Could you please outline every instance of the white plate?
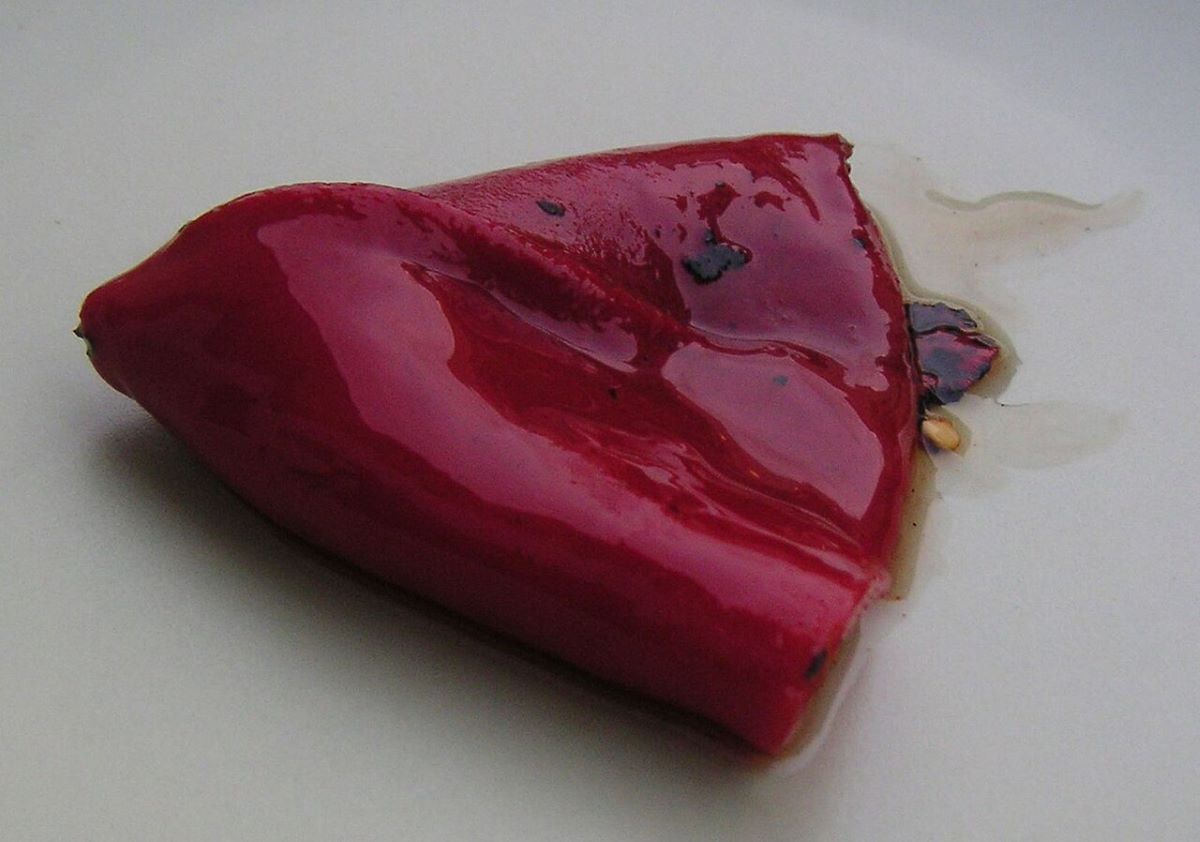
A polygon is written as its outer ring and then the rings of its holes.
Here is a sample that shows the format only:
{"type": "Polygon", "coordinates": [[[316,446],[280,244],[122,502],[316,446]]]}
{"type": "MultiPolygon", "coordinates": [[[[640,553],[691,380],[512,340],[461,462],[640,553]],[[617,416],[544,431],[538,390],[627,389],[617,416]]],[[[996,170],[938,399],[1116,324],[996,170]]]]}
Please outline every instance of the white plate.
{"type": "Polygon", "coordinates": [[[1139,13],[1118,5],[933,3],[920,13],[874,2],[799,8],[776,2],[715,4],[499,4],[477,7],[401,4],[158,4],[45,12],[37,3],[9,2],[0,23],[0,275],[3,285],[3,535],[0,569],[0,829],[6,839],[1025,839],[1200,839],[1200,574],[1192,531],[1197,512],[1200,261],[1199,5],[1184,2],[1139,13]],[[976,430],[972,451],[940,472],[909,599],[876,610],[859,649],[857,680],[808,761],[761,765],[331,572],[252,515],[91,371],[70,332],[83,294],[155,249],[184,221],[233,195],[272,184],[314,179],[420,184],[526,161],[624,145],[765,131],[840,131],[856,142],[864,191],[886,214],[925,287],[960,292],[968,279],[1024,359],[1002,401],[1034,408],[974,401],[961,410],[976,430]],[[924,196],[896,184],[910,154],[926,168],[915,182],[969,201],[1007,190],[1045,190],[1093,203],[1141,189],[1142,205],[1114,227],[1065,222],[1050,237],[969,243],[985,265],[944,272],[946,250],[966,248],[924,196]]]}

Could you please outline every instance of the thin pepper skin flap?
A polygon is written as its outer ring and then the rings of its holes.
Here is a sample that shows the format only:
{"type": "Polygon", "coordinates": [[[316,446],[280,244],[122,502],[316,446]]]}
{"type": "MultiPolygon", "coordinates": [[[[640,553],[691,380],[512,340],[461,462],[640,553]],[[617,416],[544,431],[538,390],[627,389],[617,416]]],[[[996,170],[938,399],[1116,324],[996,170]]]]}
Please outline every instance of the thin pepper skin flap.
{"type": "Polygon", "coordinates": [[[773,136],[608,153],[508,171],[414,191],[362,184],[313,184],[273,189],[238,199],[199,218],[146,262],[95,291],[84,304],[81,327],[101,376],[144,406],[244,498],[273,520],[366,570],[607,679],[709,718],[767,753],[782,750],[827,670],[826,663],[867,601],[885,587],[915,442],[919,386],[899,288],[873,224],[848,182],[845,142],[833,137],[773,136]]]}

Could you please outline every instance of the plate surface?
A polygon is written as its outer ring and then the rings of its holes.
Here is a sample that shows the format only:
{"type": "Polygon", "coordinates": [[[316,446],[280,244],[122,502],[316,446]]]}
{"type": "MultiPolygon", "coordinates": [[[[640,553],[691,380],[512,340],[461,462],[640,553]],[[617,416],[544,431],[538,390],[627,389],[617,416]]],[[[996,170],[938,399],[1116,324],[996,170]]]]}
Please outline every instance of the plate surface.
{"type": "Polygon", "coordinates": [[[1200,629],[1194,523],[1197,515],[1200,264],[1200,69],[1200,5],[1096,6],[1086,18],[1041,4],[936,3],[898,16],[888,3],[576,5],[312,4],[108,4],[104,11],[56,11],[16,1],[0,17],[0,276],[5,353],[0,408],[4,476],[0,572],[0,826],[11,839],[792,839],[1200,838],[1200,629]],[[70,333],[83,294],[158,248],[182,222],[241,192],[291,181],[351,179],[413,186],[538,159],[628,145],[766,131],[841,132],[857,144],[855,178],[890,227],[918,285],[981,305],[1022,358],[1003,395],[966,401],[957,412],[973,433],[968,454],[940,459],[906,600],[880,605],[868,618],[837,713],[805,749],[767,765],[334,571],[247,510],[138,410],[95,377],[70,333]],[[1025,194],[969,205],[1007,191],[1045,191],[1103,207],[1091,210],[1025,194]]]}

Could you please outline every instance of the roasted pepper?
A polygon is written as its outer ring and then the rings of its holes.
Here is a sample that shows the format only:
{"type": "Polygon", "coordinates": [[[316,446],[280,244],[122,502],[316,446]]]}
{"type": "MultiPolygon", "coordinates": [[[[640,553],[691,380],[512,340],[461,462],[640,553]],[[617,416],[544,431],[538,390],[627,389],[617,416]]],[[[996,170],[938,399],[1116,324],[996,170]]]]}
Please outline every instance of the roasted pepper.
{"type": "Polygon", "coordinates": [[[526,167],[414,190],[362,184],[303,184],[246,195],[201,216],[145,262],[94,291],[83,304],[81,329],[96,369],[112,386],[138,401],[246,500],[287,529],[375,574],[608,680],[707,717],[769,753],[785,746],[845,635],[869,601],[886,589],[926,393],[901,290],[876,226],[848,179],[849,145],[840,138],[779,135],[618,151],[526,167]]]}

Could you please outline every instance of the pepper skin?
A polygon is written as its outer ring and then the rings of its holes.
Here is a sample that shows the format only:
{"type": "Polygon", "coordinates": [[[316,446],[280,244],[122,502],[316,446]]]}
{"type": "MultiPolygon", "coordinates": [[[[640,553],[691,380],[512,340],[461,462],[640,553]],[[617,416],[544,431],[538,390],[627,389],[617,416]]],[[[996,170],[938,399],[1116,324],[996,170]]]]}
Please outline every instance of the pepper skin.
{"type": "Polygon", "coordinates": [[[80,317],[95,368],[111,385],[138,401],[247,501],[296,534],[388,580],[613,682],[710,718],[766,753],[784,748],[849,628],[870,599],[885,589],[916,442],[921,384],[899,285],[873,221],[849,182],[849,146],[840,138],[777,135],[612,152],[520,168],[412,191],[365,184],[307,184],[262,191],[219,207],[186,226],[164,249],[87,297],[80,317]]]}

